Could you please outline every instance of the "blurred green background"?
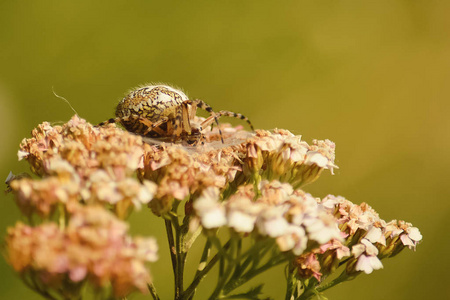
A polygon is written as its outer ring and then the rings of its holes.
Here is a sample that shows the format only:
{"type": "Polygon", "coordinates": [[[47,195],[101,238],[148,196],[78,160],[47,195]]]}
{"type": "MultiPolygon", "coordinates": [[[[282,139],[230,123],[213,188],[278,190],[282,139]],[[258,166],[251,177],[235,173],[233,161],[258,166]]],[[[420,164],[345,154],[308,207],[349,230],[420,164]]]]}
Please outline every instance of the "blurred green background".
{"type": "MultiPolygon", "coordinates": [[[[336,0],[309,1],[0,1],[0,118],[1,122],[0,173],[5,179],[11,169],[15,173],[28,171],[27,164],[17,161],[18,144],[36,125],[44,121],[65,122],[74,114],[67,105],[53,95],[52,90],[68,99],[80,116],[95,124],[113,116],[114,107],[128,89],[147,82],[165,82],[181,87],[193,98],[203,99],[217,110],[225,109],[246,114],[259,129],[286,128],[308,141],[328,138],[336,143],[338,169],[335,176],[326,174],[318,181],[304,189],[321,198],[330,193],[344,196],[355,203],[368,202],[385,220],[404,219],[419,227],[424,237],[416,252],[406,250],[394,259],[383,260],[384,269],[335,287],[325,294],[331,299],[405,299],[444,298],[450,294],[448,230],[450,226],[450,188],[448,171],[450,166],[450,1],[415,0],[341,1],[336,0]]],[[[172,299],[172,276],[162,222],[147,211],[133,216],[132,233],[154,235],[159,239],[161,259],[151,267],[161,299],[172,299]]],[[[0,260],[0,299],[41,299],[23,286],[4,260],[0,260]]],[[[21,217],[10,195],[0,198],[0,225],[3,233],[21,217]]],[[[265,293],[277,299],[283,298],[285,285],[282,267],[260,278],[267,283],[265,293]]]]}

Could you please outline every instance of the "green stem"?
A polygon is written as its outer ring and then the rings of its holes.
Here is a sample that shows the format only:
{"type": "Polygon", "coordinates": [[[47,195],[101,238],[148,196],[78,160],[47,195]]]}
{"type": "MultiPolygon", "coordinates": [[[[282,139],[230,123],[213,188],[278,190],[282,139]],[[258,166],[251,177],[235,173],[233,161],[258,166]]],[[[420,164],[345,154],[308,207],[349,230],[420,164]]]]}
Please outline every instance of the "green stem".
{"type": "Polygon", "coordinates": [[[173,234],[172,223],[171,221],[166,219],[165,222],[166,231],[168,239],[170,255],[171,257],[172,266],[174,275],[175,287],[175,291],[176,299],[178,299],[177,296],[178,279],[177,274],[177,257],[176,253],[174,237],[173,234]]]}
{"type": "Polygon", "coordinates": [[[262,257],[270,250],[274,243],[273,241],[269,239],[264,239],[266,240],[261,240],[257,241],[247,250],[238,257],[237,256],[237,260],[241,260],[246,257],[246,261],[242,264],[242,267],[247,266],[248,264],[247,260],[251,261],[250,262],[254,259],[255,255],[262,257]]]}
{"type": "Polygon", "coordinates": [[[183,292],[184,271],[184,267],[185,263],[186,253],[182,251],[182,238],[181,234],[177,229],[176,236],[176,241],[177,261],[177,278],[178,276],[177,294],[181,296],[183,292]]]}
{"type": "Polygon", "coordinates": [[[318,286],[316,289],[318,292],[322,292],[336,285],[346,281],[349,281],[355,278],[357,276],[350,276],[346,273],[345,269],[338,277],[326,284],[318,286]]]}
{"type": "Polygon", "coordinates": [[[277,259],[271,260],[270,260],[264,265],[259,268],[255,269],[252,269],[243,275],[238,278],[233,278],[228,282],[226,284],[224,288],[223,289],[225,295],[229,293],[233,290],[242,285],[261,273],[273,267],[282,263],[286,262],[288,259],[284,257],[281,257],[283,258],[276,260],[277,259]]]}
{"type": "MultiPolygon", "coordinates": [[[[204,269],[208,259],[212,245],[210,240],[206,240],[204,248],[202,254],[199,264],[199,266],[195,275],[195,277],[204,269]]],[[[227,243],[226,245],[224,246],[227,246],[227,243]]],[[[229,245],[229,242],[228,244],[229,245]]]]}
{"type": "Polygon", "coordinates": [[[181,295],[183,294],[184,273],[184,269],[186,258],[186,253],[184,245],[184,237],[185,235],[182,228],[179,223],[178,217],[176,213],[179,202],[174,203],[172,214],[170,214],[171,219],[171,223],[175,230],[175,257],[176,261],[175,276],[176,277],[175,282],[175,299],[181,299],[181,295]]]}
{"type": "Polygon", "coordinates": [[[316,288],[316,285],[317,281],[310,279],[312,280],[305,280],[307,281],[303,282],[303,285],[305,288],[304,292],[295,300],[308,300],[310,299],[319,293],[316,288]]]}
{"type": "MultiPolygon", "coordinates": [[[[228,278],[231,274],[235,266],[235,262],[231,259],[227,259],[227,267],[225,271],[219,276],[217,285],[215,289],[209,298],[210,300],[214,300],[219,298],[226,283],[228,278]]],[[[234,239],[230,239],[231,243],[230,248],[231,246],[230,252],[233,253],[236,246],[236,240],[234,239]]]]}
{"type": "Polygon", "coordinates": [[[316,294],[316,292],[312,289],[308,289],[304,291],[296,300],[308,300],[315,296],[316,294]]]}
{"type": "MultiPolygon", "coordinates": [[[[219,260],[223,255],[224,251],[219,251],[202,270],[198,270],[192,282],[188,288],[187,288],[183,294],[183,298],[187,299],[185,298],[191,299],[195,291],[195,290],[201,281],[206,275],[214,266],[219,260]]],[[[224,250],[227,250],[230,246],[232,241],[228,241],[223,247],[224,250]]],[[[205,244],[205,248],[206,250],[206,246],[205,244]]]]}
{"type": "Polygon", "coordinates": [[[259,262],[260,258],[263,258],[266,253],[272,248],[273,242],[269,240],[265,240],[261,241],[257,241],[255,244],[242,254],[239,255],[236,259],[237,263],[235,271],[232,278],[240,277],[250,264],[251,263],[257,261],[259,262]],[[240,265],[239,262],[245,258],[244,262],[240,265]]]}
{"type": "MultiPolygon", "coordinates": [[[[210,240],[212,244],[213,245],[217,248],[218,252],[221,252],[222,258],[224,258],[227,260],[231,260],[233,259],[231,255],[227,253],[226,249],[222,246],[220,241],[218,237],[216,235],[212,235],[208,237],[208,240],[210,240]]],[[[231,243],[231,242],[233,239],[231,237],[230,240],[226,243],[231,243]]]]}
{"type": "Polygon", "coordinates": [[[200,235],[202,231],[202,227],[199,227],[191,236],[188,240],[187,238],[184,246],[185,252],[186,252],[191,248],[195,241],[200,235]]]}
{"type": "Polygon", "coordinates": [[[160,299],[157,293],[156,289],[153,284],[154,283],[149,283],[147,284],[148,288],[148,289],[154,300],[160,300],[160,299]]]}
{"type": "Polygon", "coordinates": [[[285,300],[289,300],[293,298],[296,285],[295,282],[296,282],[294,268],[293,263],[291,260],[287,268],[287,284],[286,291],[285,300]]]}
{"type": "MultiPolygon", "coordinates": [[[[189,290],[194,282],[196,278],[198,278],[207,265],[208,258],[210,253],[211,246],[211,242],[208,240],[206,240],[202,254],[201,258],[200,259],[196,273],[194,277],[194,280],[185,292],[189,300],[192,300],[195,294],[196,290],[196,286],[197,286],[200,281],[199,280],[197,284],[197,285],[193,286],[193,290],[192,292],[189,290]]],[[[202,276],[200,279],[201,281],[201,278],[204,278],[202,276]]]]}
{"type": "Polygon", "coordinates": [[[53,300],[57,300],[59,299],[55,297],[45,290],[41,288],[34,278],[31,277],[31,282],[28,281],[25,276],[21,276],[21,278],[25,285],[32,290],[36,292],[42,296],[47,299],[53,300]]]}
{"type": "Polygon", "coordinates": [[[342,266],[342,265],[347,263],[352,257],[348,257],[350,258],[347,258],[339,262],[338,267],[342,266]]]}

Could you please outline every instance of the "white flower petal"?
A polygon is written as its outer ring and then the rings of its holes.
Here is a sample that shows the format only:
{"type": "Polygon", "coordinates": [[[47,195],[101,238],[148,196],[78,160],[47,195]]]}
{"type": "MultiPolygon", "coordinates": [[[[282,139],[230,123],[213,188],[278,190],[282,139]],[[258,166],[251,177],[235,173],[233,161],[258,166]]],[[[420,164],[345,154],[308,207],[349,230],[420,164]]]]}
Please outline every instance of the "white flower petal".
{"type": "Polygon", "coordinates": [[[237,210],[235,211],[231,211],[228,215],[228,226],[235,229],[236,231],[241,232],[249,232],[253,231],[256,220],[256,216],[249,215],[237,210]]]}
{"type": "Polygon", "coordinates": [[[357,271],[362,271],[367,274],[369,274],[373,272],[373,270],[377,270],[383,268],[383,266],[380,260],[375,256],[371,256],[361,255],[358,260],[356,264],[355,269],[357,271]]]}
{"type": "Polygon", "coordinates": [[[372,226],[369,230],[365,236],[365,239],[369,240],[371,243],[375,243],[379,241],[382,236],[382,230],[379,228],[372,226]]]}

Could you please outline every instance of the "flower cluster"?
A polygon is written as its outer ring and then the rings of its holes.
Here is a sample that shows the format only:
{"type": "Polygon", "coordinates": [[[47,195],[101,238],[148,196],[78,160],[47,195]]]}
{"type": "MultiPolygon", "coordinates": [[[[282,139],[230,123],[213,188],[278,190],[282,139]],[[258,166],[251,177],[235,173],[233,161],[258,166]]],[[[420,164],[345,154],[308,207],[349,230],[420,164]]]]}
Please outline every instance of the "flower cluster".
{"type": "Polygon", "coordinates": [[[328,140],[320,141],[315,139],[312,145],[309,145],[305,142],[301,140],[301,136],[296,136],[286,130],[277,129],[272,133],[268,131],[257,130],[255,137],[249,140],[244,144],[237,147],[237,151],[245,154],[245,170],[258,178],[260,176],[269,180],[277,180],[290,183],[295,190],[304,185],[312,182],[316,180],[324,169],[329,169],[333,174],[333,169],[338,167],[334,164],[335,152],[335,144],[328,140]]]}
{"type": "Polygon", "coordinates": [[[241,185],[257,183],[264,179],[290,183],[296,189],[317,179],[322,170],[337,168],[334,162],[334,143],[328,140],[322,141],[316,141],[310,146],[299,137],[286,130],[277,130],[273,132],[258,130],[252,135],[224,124],[222,130],[225,141],[224,145],[219,142],[220,138],[217,130],[213,130],[206,135],[207,141],[217,141],[195,147],[185,147],[178,145],[166,145],[152,146],[145,152],[143,167],[140,173],[140,177],[157,183],[158,187],[157,195],[151,204],[153,211],[158,215],[164,214],[171,209],[173,199],[184,200],[188,195],[193,199],[198,198],[205,189],[212,188],[217,188],[223,196],[232,195],[241,185]]]}
{"type": "Polygon", "coordinates": [[[362,271],[369,275],[374,270],[382,268],[381,258],[392,257],[397,254],[406,247],[415,250],[416,246],[421,240],[422,236],[417,228],[406,222],[394,220],[387,222],[380,218],[378,214],[367,204],[356,205],[342,197],[336,197],[330,195],[323,199],[322,204],[337,218],[340,229],[346,236],[346,244],[351,247],[353,256],[347,265],[347,271],[349,274],[362,271]]]}
{"type": "Polygon", "coordinates": [[[341,239],[332,239],[324,243],[319,247],[306,252],[299,256],[294,263],[297,268],[299,277],[304,280],[314,276],[319,282],[322,276],[327,276],[334,272],[339,266],[345,264],[345,270],[338,280],[349,280],[362,272],[368,274],[383,267],[381,259],[394,256],[406,247],[413,249],[422,240],[422,236],[417,228],[406,222],[394,220],[387,222],[380,218],[378,214],[366,203],[358,205],[340,196],[329,195],[318,202],[329,214],[334,216],[341,233],[341,239]]]}
{"type": "Polygon", "coordinates": [[[132,207],[139,209],[142,205],[150,202],[156,191],[156,185],[152,182],[145,180],[140,182],[134,176],[138,167],[142,167],[144,150],[149,146],[143,143],[141,138],[130,134],[114,127],[96,128],[75,116],[65,125],[52,127],[49,123],[45,122],[32,131],[33,137],[22,141],[18,155],[20,160],[26,159],[29,163],[33,172],[44,179],[38,181],[28,178],[11,181],[10,187],[16,195],[16,200],[21,211],[27,216],[36,213],[43,217],[47,217],[53,213],[59,204],[82,201],[86,203],[100,203],[113,206],[119,217],[124,218],[132,207]]]}
{"type": "Polygon", "coordinates": [[[15,270],[23,275],[27,284],[45,296],[48,288],[75,294],[86,281],[98,288],[110,287],[114,297],[122,297],[134,290],[145,292],[148,287],[154,298],[158,298],[144,263],[156,260],[157,243],[151,238],[132,238],[127,235],[128,226],[122,221],[132,212],[147,204],[155,215],[164,217],[175,276],[175,299],[193,299],[198,284],[219,259],[225,271],[220,273],[219,283],[210,298],[225,296],[264,270],[282,263],[287,263],[290,276],[286,298],[298,297],[301,293],[294,288],[300,280],[305,299],[333,285],[321,286],[322,282],[342,265],[344,270],[338,281],[348,280],[363,272],[368,274],[382,267],[381,259],[394,256],[406,247],[414,249],[422,238],[418,229],[403,221],[384,222],[368,204],[355,204],[342,197],[328,196],[322,199],[316,198],[300,189],[305,185],[315,181],[324,170],[335,170],[335,144],[328,140],[314,140],[311,145],[286,130],[247,132],[227,124],[220,124],[221,136],[217,128],[205,130],[201,145],[170,144],[135,135],[110,124],[103,127],[95,127],[76,116],[63,126],[53,126],[45,122],[32,131],[32,138],[22,140],[18,156],[28,162],[37,179],[30,176],[8,176],[8,189],[14,194],[17,205],[33,225],[37,217],[43,222],[32,227],[20,223],[9,229],[6,244],[7,258],[15,270]],[[192,284],[184,290],[182,275],[187,252],[201,231],[208,237],[199,267],[192,284]],[[228,234],[229,240],[223,245],[218,234],[220,230],[228,234]],[[244,239],[249,240],[249,250],[241,249],[244,239]],[[213,244],[217,249],[217,255],[209,257],[213,244]],[[177,208],[184,204],[184,214],[177,208]]]}
{"type": "Polygon", "coordinates": [[[341,235],[333,216],[320,206],[316,199],[300,190],[294,191],[291,185],[277,181],[261,181],[256,192],[252,184],[243,186],[227,200],[219,202],[219,192],[208,191],[195,201],[194,206],[197,215],[203,228],[210,229],[226,226],[236,232],[241,233],[254,233],[260,237],[274,238],[281,252],[291,251],[296,255],[302,254],[307,247],[308,242],[314,242],[318,245],[326,243],[333,239],[340,239],[341,235]],[[257,196],[258,190],[261,194],[257,196]]]}
{"type": "Polygon", "coordinates": [[[98,206],[87,206],[71,205],[67,208],[71,211],[67,226],[61,230],[55,223],[45,223],[36,227],[31,227],[19,222],[14,228],[9,228],[6,240],[7,255],[10,263],[17,272],[38,286],[43,285],[54,288],[57,292],[61,287],[65,287],[65,292],[78,292],[84,282],[88,281],[98,288],[112,286],[114,296],[121,298],[137,288],[143,293],[147,292],[147,284],[150,280],[150,275],[145,266],[145,262],[154,262],[157,258],[157,249],[156,241],[152,238],[131,238],[127,236],[128,226],[125,222],[118,220],[115,216],[98,206]]]}

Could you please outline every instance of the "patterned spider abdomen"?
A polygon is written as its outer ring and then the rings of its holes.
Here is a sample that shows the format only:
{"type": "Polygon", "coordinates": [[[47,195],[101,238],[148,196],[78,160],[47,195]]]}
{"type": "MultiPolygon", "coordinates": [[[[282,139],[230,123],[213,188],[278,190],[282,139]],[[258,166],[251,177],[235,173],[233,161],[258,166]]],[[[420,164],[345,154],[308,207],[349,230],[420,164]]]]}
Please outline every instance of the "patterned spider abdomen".
{"type": "MultiPolygon", "coordinates": [[[[133,91],[121,100],[117,106],[115,116],[119,118],[123,126],[129,131],[139,134],[144,134],[148,127],[143,121],[147,120],[154,123],[166,118],[169,120],[173,120],[176,116],[177,112],[183,102],[189,98],[182,92],[169,86],[163,85],[155,85],[153,86],[146,86],[133,91]]],[[[161,126],[165,127],[168,125],[164,124],[161,126]]]]}

